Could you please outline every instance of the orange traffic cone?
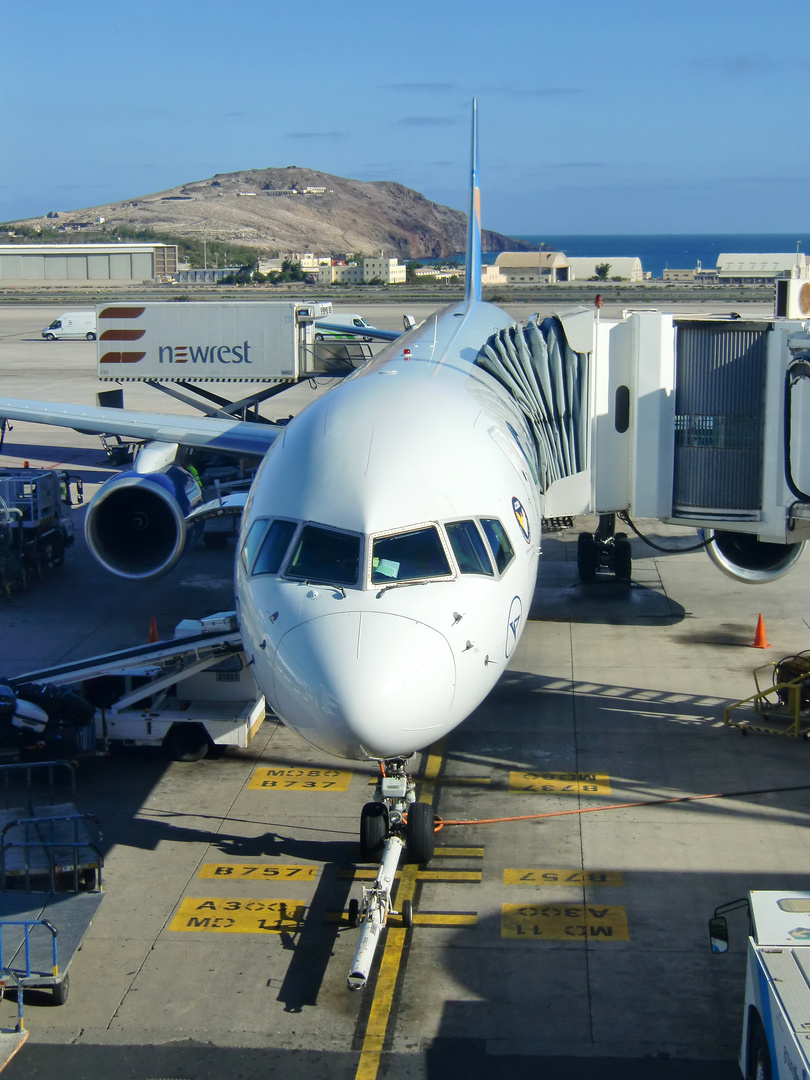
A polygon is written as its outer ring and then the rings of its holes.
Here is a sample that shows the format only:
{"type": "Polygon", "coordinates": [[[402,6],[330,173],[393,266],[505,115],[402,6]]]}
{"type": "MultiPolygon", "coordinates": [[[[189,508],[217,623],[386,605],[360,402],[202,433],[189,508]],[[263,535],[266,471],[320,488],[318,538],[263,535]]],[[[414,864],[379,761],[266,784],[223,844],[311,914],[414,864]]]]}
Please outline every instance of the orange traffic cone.
{"type": "Polygon", "coordinates": [[[760,612],[758,618],[755,635],[755,639],[751,647],[763,649],[772,647],[767,641],[763,617],[760,612]]]}
{"type": "Polygon", "coordinates": [[[152,643],[160,641],[155,616],[152,616],[150,622],[149,630],[147,639],[147,643],[152,643]]]}

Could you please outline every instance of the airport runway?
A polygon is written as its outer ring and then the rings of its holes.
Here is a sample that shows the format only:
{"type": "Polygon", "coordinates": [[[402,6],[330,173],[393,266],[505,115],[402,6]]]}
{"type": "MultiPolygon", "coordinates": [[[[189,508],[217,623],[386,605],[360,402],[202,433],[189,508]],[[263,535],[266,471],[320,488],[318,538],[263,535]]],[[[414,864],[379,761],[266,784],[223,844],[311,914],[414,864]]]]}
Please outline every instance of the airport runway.
{"type": "MultiPolygon", "coordinates": [[[[810,805],[806,743],[736,733],[721,723],[724,705],[752,693],[754,667],[810,647],[807,603],[810,562],[769,587],[745,587],[721,576],[702,552],[661,555],[634,539],[634,584],[581,586],[576,579],[576,530],[546,539],[530,623],[504,677],[472,718],[422,757],[420,774],[444,820],[437,856],[427,872],[403,865],[397,903],[411,896],[418,922],[410,931],[391,920],[369,988],[353,995],[344,986],[357,937],[343,915],[369,868],[358,863],[357,827],[373,770],[324,757],[270,720],[248,750],[190,765],[145,752],[80,762],[78,803],[104,824],[106,899],[71,969],[70,999],[60,1008],[31,992],[25,1003],[30,1040],[6,1069],[9,1080],[57,1075],[66,1080],[243,1077],[373,1080],[498,1080],[509,1077],[735,1078],[744,986],[746,929],[743,917],[731,922],[732,949],[724,958],[710,954],[706,922],[716,906],[756,888],[804,887],[809,867],[804,845],[810,805]],[[751,649],[758,612],[763,612],[770,650],[751,649]],[[661,804],[661,799],[714,797],[661,804]]],[[[154,587],[120,581],[97,570],[80,537],[60,571],[0,603],[0,674],[8,675],[145,641],[153,614],[165,638],[179,621],[232,607],[232,552],[197,548],[154,587]]],[[[62,308],[5,304],[0,309],[2,395],[92,403],[96,391],[94,343],[42,342],[39,332],[62,308]]],[[[88,493],[111,472],[96,438],[14,423],[0,465],[57,463],[85,475],[88,493]]],[[[655,541],[686,548],[695,534],[643,521],[655,541]]],[[[177,408],[147,388],[126,389],[129,407],[177,408]]],[[[389,304],[363,313],[380,326],[401,326],[401,309],[389,304]]],[[[311,391],[301,388],[279,414],[295,411],[311,391]]],[[[15,1005],[0,1002],[2,1025],[13,1024],[15,1005]]]]}

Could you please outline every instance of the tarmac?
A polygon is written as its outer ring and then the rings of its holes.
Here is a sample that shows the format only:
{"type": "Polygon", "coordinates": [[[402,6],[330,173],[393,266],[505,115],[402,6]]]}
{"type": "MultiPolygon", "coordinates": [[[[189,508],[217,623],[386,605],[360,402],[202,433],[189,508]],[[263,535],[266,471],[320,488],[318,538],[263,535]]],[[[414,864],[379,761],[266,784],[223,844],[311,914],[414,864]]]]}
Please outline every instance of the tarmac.
{"type": "MultiPolygon", "coordinates": [[[[488,699],[449,738],[424,752],[417,771],[445,824],[428,870],[403,863],[395,906],[412,897],[417,921],[410,930],[392,916],[367,989],[350,994],[345,983],[358,937],[345,912],[372,868],[361,863],[357,839],[360,807],[371,796],[372,768],[325,757],[269,717],[248,749],[195,763],[174,762],[154,750],[80,760],[77,804],[104,826],[106,897],[71,968],[70,999],[56,1008],[46,992],[25,995],[28,1042],[4,1071],[9,1080],[38,1077],[202,1080],[222,1076],[365,1080],[498,1079],[508,1077],[735,1078],[742,1018],[747,927],[743,915],[730,918],[731,952],[718,958],[709,949],[707,923],[715,907],[755,889],[807,887],[808,860],[804,845],[810,802],[805,741],[741,733],[723,725],[723,709],[754,692],[753,669],[810,647],[807,557],[788,576],[764,587],[744,586],[721,575],[695,544],[695,534],[647,520],[636,524],[668,554],[633,539],[633,583],[578,583],[575,534],[596,520],[577,519],[574,530],[546,537],[531,618],[508,668],[488,699]],[[770,649],[752,649],[758,614],[762,612],[770,649]]],[[[79,535],[61,568],[0,602],[0,674],[8,676],[146,641],[152,615],[163,638],[178,621],[233,608],[232,552],[195,547],[168,576],[150,586],[116,579],[97,568],[79,535]]],[[[0,392],[6,396],[93,403],[95,343],[41,341],[40,330],[63,309],[50,305],[0,306],[0,392]]],[[[114,470],[95,437],[16,423],[5,439],[0,466],[53,464],[84,475],[87,495],[114,470]]],[[[126,388],[128,406],[178,410],[150,388],[126,388]]],[[[400,311],[393,304],[368,315],[378,325],[401,326],[400,311]]],[[[297,411],[312,391],[299,387],[277,411],[297,411]]],[[[0,1001],[0,1026],[13,1026],[17,1005],[0,1001]]]]}

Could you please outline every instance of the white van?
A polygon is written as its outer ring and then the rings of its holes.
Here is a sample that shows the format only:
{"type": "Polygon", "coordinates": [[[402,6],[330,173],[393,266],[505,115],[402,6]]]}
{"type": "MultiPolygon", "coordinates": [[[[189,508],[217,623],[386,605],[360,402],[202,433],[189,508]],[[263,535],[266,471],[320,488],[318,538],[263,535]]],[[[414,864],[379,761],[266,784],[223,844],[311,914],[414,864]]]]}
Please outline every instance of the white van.
{"type": "Polygon", "coordinates": [[[322,319],[315,320],[315,341],[331,340],[370,341],[374,338],[363,336],[363,329],[367,328],[371,330],[376,329],[358,314],[352,314],[339,313],[327,316],[322,319]],[[346,326],[346,331],[342,332],[338,329],[328,329],[319,325],[322,322],[333,327],[346,326]]]}
{"type": "Polygon", "coordinates": [[[82,338],[88,340],[95,340],[97,335],[97,321],[95,312],[91,311],[65,312],[42,330],[42,337],[49,340],[76,338],[82,338]]]}

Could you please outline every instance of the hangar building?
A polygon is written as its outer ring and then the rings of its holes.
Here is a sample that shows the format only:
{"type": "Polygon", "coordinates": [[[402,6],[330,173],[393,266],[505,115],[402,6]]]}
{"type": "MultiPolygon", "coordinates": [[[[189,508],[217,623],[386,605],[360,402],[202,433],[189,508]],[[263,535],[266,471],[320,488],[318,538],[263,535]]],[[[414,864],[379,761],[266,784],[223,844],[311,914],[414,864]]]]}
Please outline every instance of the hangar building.
{"type": "Polygon", "coordinates": [[[177,270],[177,246],[160,244],[101,243],[97,244],[0,244],[0,283],[40,283],[55,284],[149,282],[175,277],[177,270]]]}

